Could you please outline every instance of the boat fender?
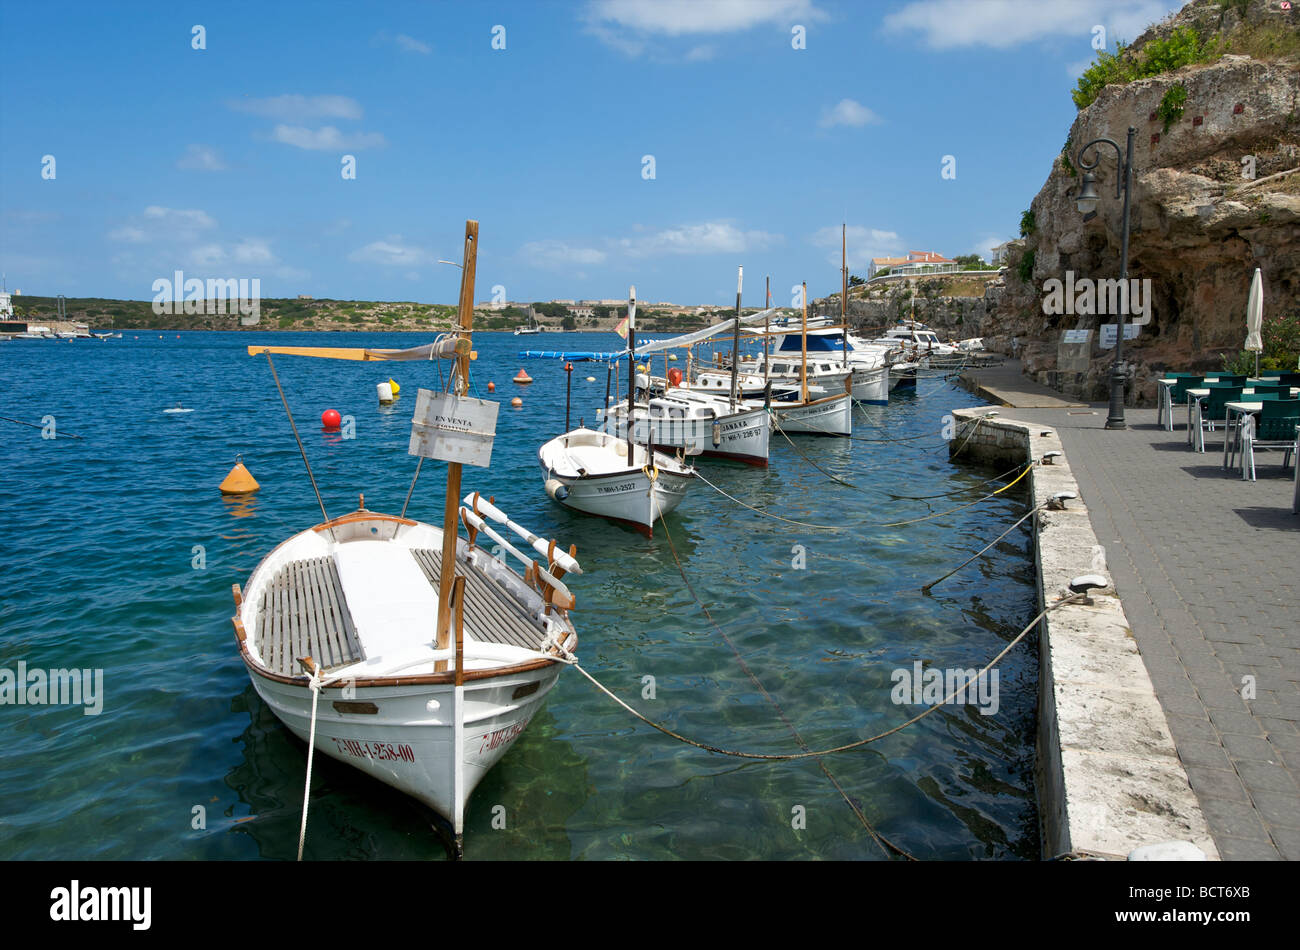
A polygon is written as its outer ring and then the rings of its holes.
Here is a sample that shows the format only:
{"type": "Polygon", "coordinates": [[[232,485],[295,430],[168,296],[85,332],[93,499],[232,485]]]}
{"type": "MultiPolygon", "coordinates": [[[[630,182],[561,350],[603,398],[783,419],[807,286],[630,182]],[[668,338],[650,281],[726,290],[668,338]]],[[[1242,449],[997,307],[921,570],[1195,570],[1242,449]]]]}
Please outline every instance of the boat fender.
{"type": "Polygon", "coordinates": [[[720,423],[714,422],[712,425],[712,445],[716,448],[721,444],[721,428],[720,423]]]}
{"type": "Polygon", "coordinates": [[[547,494],[551,499],[563,502],[568,496],[568,487],[562,482],[553,478],[546,481],[544,487],[547,494]]]}

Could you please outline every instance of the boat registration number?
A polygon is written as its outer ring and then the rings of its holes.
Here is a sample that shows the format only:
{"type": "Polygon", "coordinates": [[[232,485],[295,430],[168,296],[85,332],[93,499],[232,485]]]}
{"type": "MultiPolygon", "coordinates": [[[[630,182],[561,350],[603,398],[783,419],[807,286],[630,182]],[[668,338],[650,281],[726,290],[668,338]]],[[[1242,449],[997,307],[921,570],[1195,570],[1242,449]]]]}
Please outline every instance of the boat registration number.
{"type": "Polygon", "coordinates": [[[527,720],[522,720],[509,726],[485,734],[480,737],[480,745],[478,749],[478,755],[498,748],[510,742],[522,733],[527,724],[527,720]]]}
{"type": "Polygon", "coordinates": [[[373,742],[334,738],[338,751],[355,757],[370,759],[378,761],[398,761],[414,762],[415,758],[414,752],[409,745],[373,742]]]}

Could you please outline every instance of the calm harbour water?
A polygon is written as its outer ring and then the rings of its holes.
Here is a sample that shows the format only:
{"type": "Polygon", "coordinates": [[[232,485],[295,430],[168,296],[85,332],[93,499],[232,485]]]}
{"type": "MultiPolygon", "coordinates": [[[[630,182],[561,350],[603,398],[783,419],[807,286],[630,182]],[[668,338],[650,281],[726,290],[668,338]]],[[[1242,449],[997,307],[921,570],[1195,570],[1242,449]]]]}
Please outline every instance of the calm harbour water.
{"type": "MultiPolygon", "coordinates": [[[[248,343],[403,347],[426,341],[408,334],[126,333],[112,342],[17,341],[0,345],[0,414],[39,424],[47,414],[66,438],[43,440],[39,430],[2,422],[0,667],[103,669],[104,711],[93,717],[75,705],[0,706],[7,741],[0,753],[0,857],[11,859],[293,859],[300,819],[306,751],[257,699],[233,641],[231,590],[277,542],[321,519],[265,359],[244,354],[248,343]],[[239,453],[263,487],[250,499],[225,500],[216,489],[239,453]]],[[[788,730],[683,584],[674,549],[699,596],[758,678],[815,750],[886,730],[920,710],[891,702],[891,673],[918,660],[938,668],[981,668],[1034,615],[1033,569],[1023,528],[926,597],[918,590],[992,539],[1025,510],[1021,486],[961,512],[903,527],[872,526],[943,511],[979,497],[897,499],[958,490],[998,473],[949,463],[939,432],[945,412],[980,400],[938,378],[855,415],[855,441],[794,437],[798,450],[857,489],[829,480],[775,433],[768,470],[704,461],[703,474],[738,499],[795,520],[849,527],[833,534],[800,528],[747,512],[700,483],[653,540],[607,522],[566,512],[544,496],[536,448],[564,428],[564,376],[559,361],[518,361],[524,347],[614,350],[613,334],[477,335],[476,392],[494,379],[501,408],[491,470],[465,469],[464,491],[480,490],[535,533],[576,544],[585,574],[571,578],[583,666],[634,705],[676,731],[718,746],[773,753],[798,751],[788,730]],[[537,381],[526,388],[508,382],[522,364],[537,381]],[[641,699],[644,676],[654,676],[655,699],[641,699]]],[[[884,855],[815,761],[768,763],[725,758],[682,745],[638,723],[572,672],[562,676],[543,711],[478,789],[467,812],[466,859],[880,859],[884,855]]],[[[954,704],[871,746],[824,761],[876,830],[920,859],[1030,858],[1039,851],[1032,775],[1037,641],[1026,642],[1001,665],[997,714],[954,704]]],[[[330,515],[346,513],[364,491],[368,509],[399,512],[415,466],[406,449],[417,387],[441,388],[437,365],[347,363],[278,356],[277,367],[330,515]],[[355,440],[321,430],[319,414],[329,407],[356,418],[355,440]],[[378,407],[374,385],[392,376],[404,389],[393,407],[378,407]]],[[[343,765],[316,757],[307,858],[445,859],[420,805],[343,765]]],[[[606,383],[602,364],[576,364],[573,419],[592,423],[606,383]]],[[[426,464],[408,514],[435,523],[441,518],[444,467],[426,464]]]]}

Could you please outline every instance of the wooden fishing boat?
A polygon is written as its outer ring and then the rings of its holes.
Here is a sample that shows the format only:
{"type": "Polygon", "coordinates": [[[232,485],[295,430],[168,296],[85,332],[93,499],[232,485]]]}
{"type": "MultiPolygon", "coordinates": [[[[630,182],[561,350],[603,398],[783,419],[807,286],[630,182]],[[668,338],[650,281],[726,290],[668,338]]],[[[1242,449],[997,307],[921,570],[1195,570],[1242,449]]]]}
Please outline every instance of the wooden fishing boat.
{"type": "MultiPolygon", "coordinates": [[[[410,444],[411,454],[448,461],[445,510],[441,527],[396,515],[367,510],[363,501],[349,514],[325,520],[288,538],[262,559],[242,589],[236,584],[234,625],[239,651],[257,693],[289,730],[309,744],[308,775],[314,750],[352,766],[418,799],[450,821],[457,854],[461,852],[466,802],[489,769],[504,756],[540,708],[578,641],[569,613],[575,601],[561,578],[580,571],[574,547],[565,552],[516,524],[492,502],[472,493],[459,503],[461,464],[488,465],[497,406],[467,397],[478,222],[466,226],[459,331],[424,348],[426,359],[455,359],[447,393],[420,390],[410,444]],[[523,554],[492,523],[522,538],[535,553],[523,554]],[[505,551],[526,567],[520,574],[498,552],[505,551]],[[477,545],[481,533],[496,543],[492,553],[477,545]]],[[[406,351],[341,351],[328,348],[293,348],[296,354],[347,359],[405,358],[406,351]]],[[[277,348],[251,346],[249,353],[271,355],[277,348]]]]}
{"type": "Polygon", "coordinates": [[[652,534],[654,522],[672,511],[680,504],[696,477],[695,470],[667,453],[653,450],[615,434],[579,427],[549,441],[539,448],[538,456],[547,495],[559,504],[574,510],[629,524],[646,534],[652,534]]]}

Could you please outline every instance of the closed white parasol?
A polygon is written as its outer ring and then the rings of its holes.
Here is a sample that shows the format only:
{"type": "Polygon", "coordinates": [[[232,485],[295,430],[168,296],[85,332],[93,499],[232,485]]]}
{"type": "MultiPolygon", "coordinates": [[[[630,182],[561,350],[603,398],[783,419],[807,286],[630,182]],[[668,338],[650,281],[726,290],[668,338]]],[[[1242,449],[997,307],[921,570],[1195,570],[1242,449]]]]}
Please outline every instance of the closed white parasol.
{"type": "Polygon", "coordinates": [[[1255,352],[1255,375],[1258,376],[1258,367],[1259,355],[1263,348],[1261,333],[1263,310],[1263,290],[1261,270],[1257,267],[1254,273],[1250,287],[1248,298],[1246,319],[1247,325],[1247,336],[1245,344],[1245,350],[1255,352]]]}

